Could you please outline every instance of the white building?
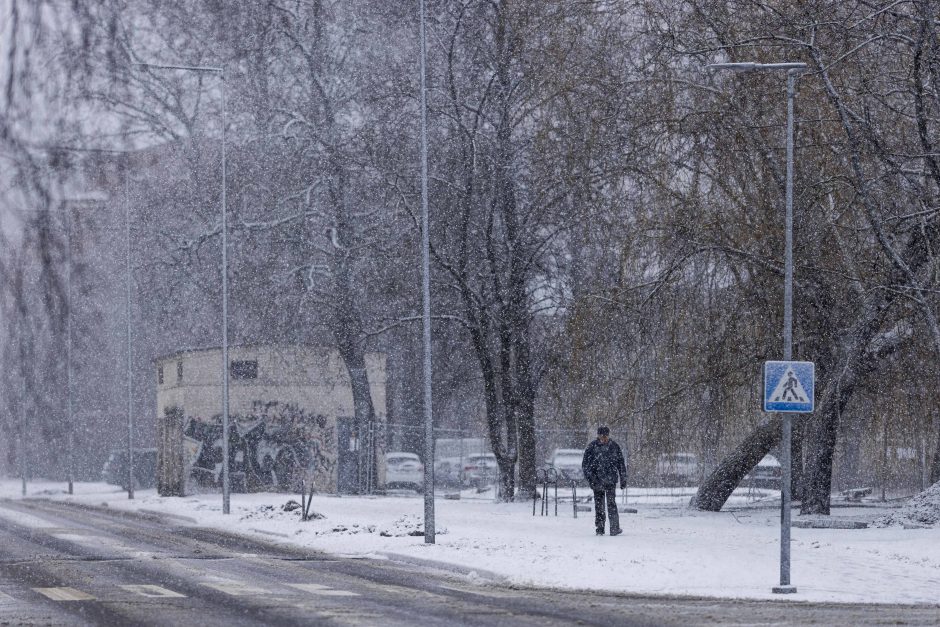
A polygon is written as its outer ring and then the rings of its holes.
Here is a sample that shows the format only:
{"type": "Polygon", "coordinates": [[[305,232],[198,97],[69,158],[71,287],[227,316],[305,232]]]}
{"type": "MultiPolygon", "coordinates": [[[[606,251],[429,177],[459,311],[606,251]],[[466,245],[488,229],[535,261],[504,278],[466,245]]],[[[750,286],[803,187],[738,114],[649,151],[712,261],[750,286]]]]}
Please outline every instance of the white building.
{"type": "MultiPolygon", "coordinates": [[[[355,420],[352,389],[347,369],[337,350],[324,348],[267,345],[230,347],[229,356],[230,472],[234,489],[297,489],[302,478],[319,490],[354,492],[383,483],[384,465],[374,463],[382,457],[381,443],[374,437],[375,425],[358,425],[355,420]]],[[[165,495],[182,495],[198,486],[219,485],[221,469],[222,361],[220,348],[179,351],[156,359],[157,401],[158,490],[165,495]]],[[[386,422],[386,375],[384,354],[366,353],[366,366],[376,423],[386,422]]]]}

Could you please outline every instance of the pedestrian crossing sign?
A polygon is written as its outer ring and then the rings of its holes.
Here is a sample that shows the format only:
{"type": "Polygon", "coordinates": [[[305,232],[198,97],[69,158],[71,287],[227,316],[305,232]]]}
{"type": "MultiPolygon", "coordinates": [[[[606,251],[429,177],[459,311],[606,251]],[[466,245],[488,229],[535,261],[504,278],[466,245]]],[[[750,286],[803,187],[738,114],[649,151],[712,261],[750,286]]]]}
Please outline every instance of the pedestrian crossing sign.
{"type": "Polygon", "coordinates": [[[815,366],[813,362],[791,361],[767,361],[764,365],[764,387],[763,410],[769,412],[812,413],[815,407],[814,400],[815,366]]]}

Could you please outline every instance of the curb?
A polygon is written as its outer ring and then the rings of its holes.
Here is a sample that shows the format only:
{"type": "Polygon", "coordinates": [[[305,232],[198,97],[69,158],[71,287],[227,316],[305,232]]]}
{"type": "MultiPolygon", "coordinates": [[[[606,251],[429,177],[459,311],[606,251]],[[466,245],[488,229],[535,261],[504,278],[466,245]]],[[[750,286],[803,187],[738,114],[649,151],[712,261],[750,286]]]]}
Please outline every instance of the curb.
{"type": "MultiPolygon", "coordinates": [[[[289,539],[292,537],[290,535],[278,532],[270,531],[261,529],[253,528],[248,528],[252,532],[257,533],[269,536],[281,538],[285,539],[289,539]]],[[[302,548],[307,548],[300,545],[296,545],[302,548]]]]}
{"type": "Polygon", "coordinates": [[[124,509],[111,507],[105,502],[99,505],[88,503],[65,500],[53,499],[42,497],[32,497],[24,500],[30,500],[58,505],[64,505],[84,510],[124,517],[130,517],[168,519],[174,519],[189,524],[198,525],[199,521],[197,519],[181,515],[162,512],[150,509],[124,509]]]}
{"type": "Polygon", "coordinates": [[[847,530],[864,529],[868,528],[869,523],[865,521],[837,519],[809,519],[805,520],[796,520],[791,523],[792,528],[811,529],[830,529],[847,530]]]}
{"type": "MultiPolygon", "coordinates": [[[[149,509],[138,509],[137,512],[151,516],[167,519],[175,519],[190,524],[200,524],[197,519],[181,515],[167,513],[149,509]]],[[[119,510],[112,509],[112,511],[117,511],[119,510]]]]}
{"type": "Polygon", "coordinates": [[[455,564],[448,562],[424,558],[420,558],[404,554],[389,552],[378,552],[377,555],[382,555],[390,560],[415,566],[420,566],[460,575],[469,578],[483,578],[487,584],[502,585],[511,584],[510,579],[503,575],[487,570],[455,564]]]}

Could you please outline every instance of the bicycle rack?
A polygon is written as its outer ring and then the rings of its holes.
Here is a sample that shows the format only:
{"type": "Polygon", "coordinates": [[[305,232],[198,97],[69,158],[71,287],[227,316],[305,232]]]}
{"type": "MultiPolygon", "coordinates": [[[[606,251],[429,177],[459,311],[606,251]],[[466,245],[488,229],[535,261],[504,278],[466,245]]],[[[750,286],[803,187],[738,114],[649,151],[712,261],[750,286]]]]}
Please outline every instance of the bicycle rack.
{"type": "Polygon", "coordinates": [[[558,516],[558,486],[559,476],[557,470],[553,468],[542,468],[536,470],[536,488],[533,497],[533,516],[535,516],[535,507],[538,500],[539,494],[538,484],[542,483],[542,503],[540,515],[545,516],[549,516],[549,505],[548,501],[549,489],[549,485],[554,486],[554,494],[555,516],[558,516]]]}

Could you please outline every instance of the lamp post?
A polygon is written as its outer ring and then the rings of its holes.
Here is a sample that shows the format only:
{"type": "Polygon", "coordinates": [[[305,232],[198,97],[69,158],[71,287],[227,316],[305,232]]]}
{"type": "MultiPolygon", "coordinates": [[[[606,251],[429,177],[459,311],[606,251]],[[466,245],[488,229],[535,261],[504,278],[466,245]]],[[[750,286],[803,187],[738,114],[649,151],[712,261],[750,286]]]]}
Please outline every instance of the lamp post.
{"type": "MultiPolygon", "coordinates": [[[[787,71],[787,135],[786,139],[785,226],[784,326],[783,331],[783,361],[792,360],[792,291],[793,269],[792,242],[793,213],[794,127],[794,103],[796,79],[806,67],[805,63],[794,62],[776,63],[763,63],[746,62],[742,63],[720,63],[707,65],[706,69],[744,72],[765,71],[787,71]]],[[[792,463],[791,454],[792,423],[789,413],[782,413],[782,467],[783,472],[781,494],[780,585],[773,588],[774,593],[796,593],[796,587],[790,584],[791,482],[792,463]]]]}
{"type": "Polygon", "coordinates": [[[127,437],[128,459],[128,499],[134,499],[134,484],[135,478],[133,460],[133,441],[134,429],[132,399],[132,362],[131,358],[132,336],[131,331],[132,327],[131,320],[131,264],[130,241],[130,202],[128,194],[127,175],[125,170],[123,202],[124,206],[125,230],[125,312],[126,334],[126,351],[127,371],[126,375],[127,391],[127,420],[128,432],[127,437]]]}
{"type": "Polygon", "coordinates": [[[72,268],[71,211],[66,206],[66,237],[67,241],[66,278],[67,348],[67,431],[67,472],[68,494],[74,494],[74,430],[72,396],[72,292],[71,288],[72,268]]]}
{"type": "MultiPolygon", "coordinates": [[[[65,272],[66,292],[66,336],[67,388],[67,447],[66,466],[68,494],[74,494],[74,431],[73,376],[73,318],[72,314],[73,306],[72,285],[73,279],[72,208],[67,205],[63,209],[66,225],[66,268],[65,272]]],[[[128,476],[129,482],[128,495],[129,499],[134,499],[134,483],[132,441],[133,426],[130,401],[131,397],[132,372],[130,367],[131,323],[129,315],[130,311],[130,286],[131,278],[129,228],[129,209],[125,204],[126,254],[126,311],[128,368],[127,373],[128,397],[128,476]]]]}
{"type": "Polygon", "coordinates": [[[424,362],[423,366],[424,388],[425,444],[424,497],[424,528],[425,544],[435,544],[434,477],[434,440],[433,435],[431,337],[430,304],[430,284],[428,186],[427,125],[426,50],[426,15],[425,0],[420,0],[420,68],[421,172],[422,234],[422,292],[423,308],[422,315],[424,362]]]}
{"type": "Polygon", "coordinates": [[[226,113],[224,68],[209,66],[189,66],[142,63],[137,63],[136,66],[156,69],[189,71],[199,73],[211,73],[219,76],[221,88],[221,159],[222,163],[221,184],[221,245],[222,267],[222,400],[223,427],[222,442],[223,456],[222,479],[223,503],[222,508],[223,514],[230,514],[229,434],[229,388],[228,325],[228,271],[227,248],[226,169],[226,113]]]}

